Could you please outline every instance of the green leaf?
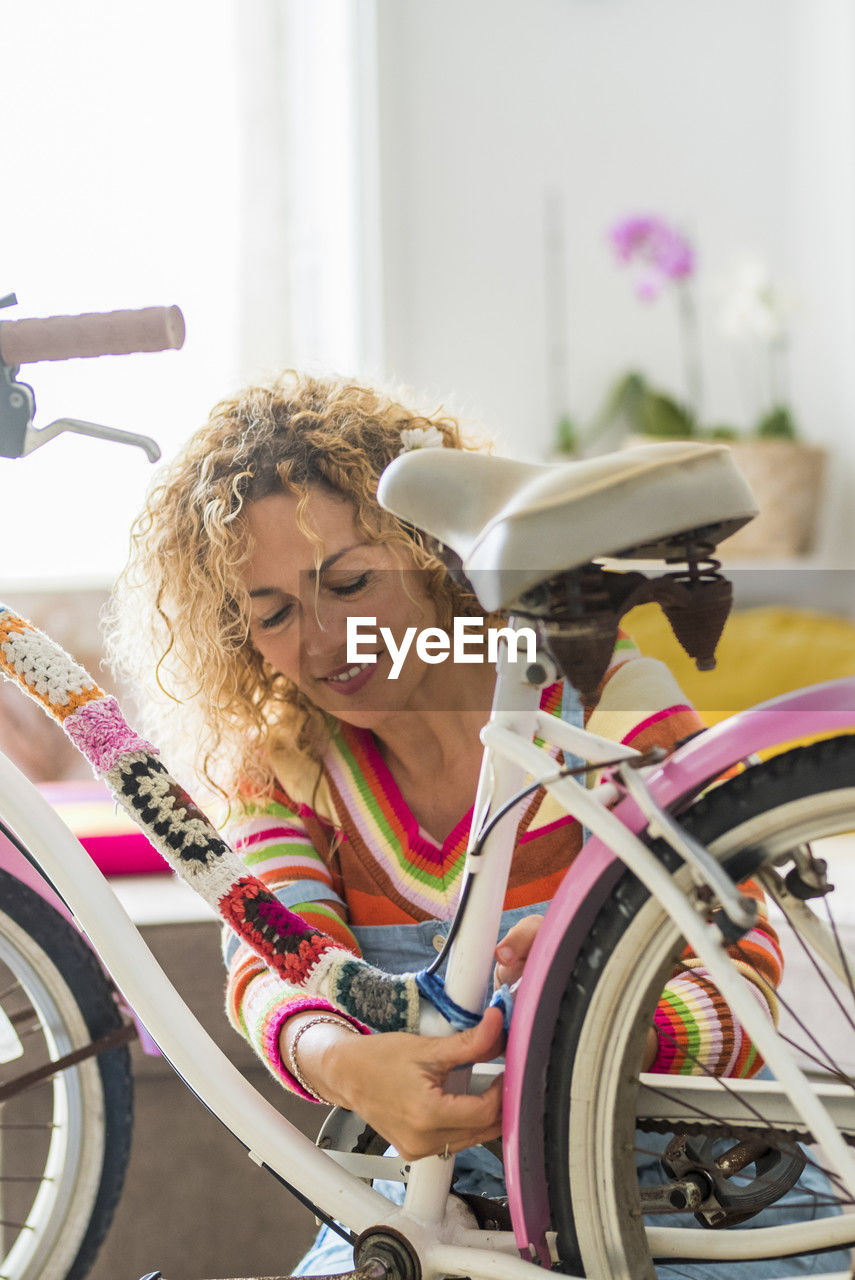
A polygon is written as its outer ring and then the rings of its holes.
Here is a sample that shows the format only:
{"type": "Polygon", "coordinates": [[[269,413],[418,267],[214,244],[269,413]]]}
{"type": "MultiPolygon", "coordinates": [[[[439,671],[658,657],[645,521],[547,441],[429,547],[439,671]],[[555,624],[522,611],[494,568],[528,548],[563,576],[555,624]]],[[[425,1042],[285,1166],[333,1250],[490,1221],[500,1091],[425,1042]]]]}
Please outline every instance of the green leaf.
{"type": "Polygon", "coordinates": [[[715,441],[733,441],[741,438],[742,434],[737,428],[724,424],[718,424],[705,428],[699,433],[703,438],[715,441]]]}
{"type": "Polygon", "coordinates": [[[569,414],[563,414],[556,425],[555,442],[556,448],[560,453],[575,454],[578,449],[580,434],[578,426],[569,414]]]}
{"type": "Polygon", "coordinates": [[[643,434],[663,438],[685,438],[694,436],[696,432],[696,425],[692,414],[674,399],[664,393],[648,390],[644,401],[641,420],[643,434]]]}
{"type": "Polygon", "coordinates": [[[754,429],[754,433],[758,438],[793,440],[798,439],[799,433],[790,409],[784,406],[777,406],[760,418],[754,429]]]}
{"type": "Polygon", "coordinates": [[[640,432],[644,403],[647,393],[647,385],[643,376],[636,371],[630,371],[617,379],[610,389],[587,434],[587,440],[592,441],[602,434],[614,429],[625,435],[640,432]]]}

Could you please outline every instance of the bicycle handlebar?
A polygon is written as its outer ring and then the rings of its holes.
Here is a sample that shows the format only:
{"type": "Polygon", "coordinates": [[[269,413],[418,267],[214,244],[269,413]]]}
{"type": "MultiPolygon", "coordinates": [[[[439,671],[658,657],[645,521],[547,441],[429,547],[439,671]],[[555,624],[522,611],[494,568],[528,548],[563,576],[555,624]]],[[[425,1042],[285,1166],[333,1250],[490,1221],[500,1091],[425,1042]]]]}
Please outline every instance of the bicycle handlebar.
{"type": "Polygon", "coordinates": [[[24,363],[182,348],[185,336],[184,318],[179,307],[170,306],[85,314],[73,316],[57,316],[0,322],[0,360],[12,368],[24,363]]]}

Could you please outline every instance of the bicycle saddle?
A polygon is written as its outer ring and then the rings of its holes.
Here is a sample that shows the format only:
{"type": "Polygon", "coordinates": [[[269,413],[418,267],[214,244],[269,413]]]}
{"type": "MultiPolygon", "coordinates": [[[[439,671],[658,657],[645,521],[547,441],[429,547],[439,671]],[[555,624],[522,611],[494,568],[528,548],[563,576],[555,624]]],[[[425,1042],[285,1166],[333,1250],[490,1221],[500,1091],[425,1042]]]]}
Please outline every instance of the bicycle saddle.
{"type": "Polygon", "coordinates": [[[679,543],[695,539],[712,548],[758,514],[756,501],[727,446],[682,440],[642,445],[600,457],[559,464],[535,464],[483,454],[441,449],[414,450],[397,458],[385,469],[378,487],[378,500],[393,514],[433,536],[454,551],[486,610],[507,609],[531,588],[559,573],[601,558],[663,559],[673,557],[679,543]]]}

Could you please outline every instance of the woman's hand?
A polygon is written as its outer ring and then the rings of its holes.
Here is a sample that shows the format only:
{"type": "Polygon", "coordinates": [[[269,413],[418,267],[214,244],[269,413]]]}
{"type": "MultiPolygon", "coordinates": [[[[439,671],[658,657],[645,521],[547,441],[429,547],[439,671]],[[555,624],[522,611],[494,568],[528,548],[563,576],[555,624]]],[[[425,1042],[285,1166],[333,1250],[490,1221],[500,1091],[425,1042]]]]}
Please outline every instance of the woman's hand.
{"type": "Polygon", "coordinates": [[[496,965],[494,971],[494,987],[497,989],[504,984],[510,985],[521,977],[525,963],[543,920],[543,916],[534,914],[522,918],[511,928],[495,949],[496,965]]]}
{"type": "MultiPolygon", "coordinates": [[[[326,1022],[311,1027],[298,1039],[299,1070],[316,1091],[331,1102],[357,1112],[407,1160],[461,1150],[501,1135],[502,1078],[498,1077],[482,1095],[456,1094],[443,1090],[450,1071],[466,1064],[491,1061],[503,1051],[502,1011],[490,1007],[476,1027],[445,1037],[423,1037],[400,1032],[360,1036],[326,1022]]],[[[283,1027],[283,1039],[288,1035],[290,1024],[299,1022],[299,1014],[283,1027]]]]}
{"type": "MultiPolygon", "coordinates": [[[[521,977],[525,963],[543,920],[542,916],[534,914],[523,918],[512,927],[496,948],[495,953],[497,963],[494,970],[494,986],[497,990],[504,983],[510,985],[521,977]]],[[[648,1031],[642,1062],[642,1070],[648,1071],[656,1058],[659,1050],[658,1034],[652,1026],[648,1031]]]]}

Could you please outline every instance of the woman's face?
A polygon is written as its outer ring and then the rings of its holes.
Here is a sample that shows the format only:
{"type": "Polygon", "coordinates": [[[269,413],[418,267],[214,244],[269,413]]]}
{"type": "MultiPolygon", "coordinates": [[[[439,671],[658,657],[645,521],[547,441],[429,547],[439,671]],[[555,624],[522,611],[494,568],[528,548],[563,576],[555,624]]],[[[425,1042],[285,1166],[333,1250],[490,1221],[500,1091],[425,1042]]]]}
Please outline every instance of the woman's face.
{"type": "Polygon", "coordinates": [[[398,643],[407,628],[436,625],[436,608],[423,586],[423,575],[403,547],[369,543],[356,527],[351,503],[321,488],[313,488],[301,515],[302,529],[297,519],[298,497],[284,491],[253,501],[244,513],[253,548],[243,575],[251,603],[250,636],[259,653],[279,672],[294,682],[315,705],[347,722],[372,729],[388,712],[418,707],[428,697],[422,686],[433,679],[436,667],[427,667],[411,652],[396,680],[390,680],[391,657],[380,636],[380,627],[389,627],[398,643]],[[346,622],[350,615],[376,619],[376,625],[362,630],[376,632],[377,640],[360,639],[360,652],[377,654],[377,662],[348,663],[346,622]]]}

